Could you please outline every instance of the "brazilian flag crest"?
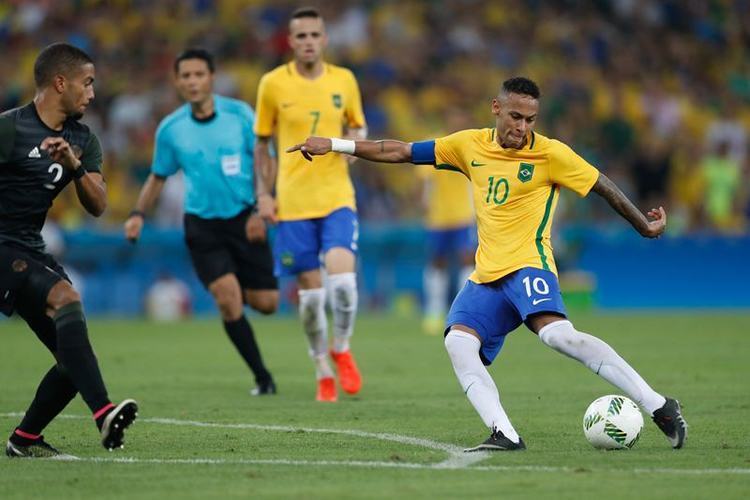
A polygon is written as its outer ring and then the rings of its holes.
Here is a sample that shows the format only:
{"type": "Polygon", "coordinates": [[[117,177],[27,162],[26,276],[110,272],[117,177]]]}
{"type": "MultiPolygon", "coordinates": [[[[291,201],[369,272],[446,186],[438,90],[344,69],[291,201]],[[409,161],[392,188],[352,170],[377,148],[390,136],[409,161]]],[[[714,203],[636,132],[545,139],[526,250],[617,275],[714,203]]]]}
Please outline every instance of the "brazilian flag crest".
{"type": "Polygon", "coordinates": [[[284,252],[281,256],[281,262],[284,267],[292,267],[294,264],[294,255],[290,252],[284,252]]]}
{"type": "Polygon", "coordinates": [[[333,104],[335,107],[340,109],[342,106],[342,101],[341,94],[333,94],[332,96],[333,104]]]}
{"type": "Polygon", "coordinates": [[[531,180],[533,176],[535,166],[533,164],[521,162],[519,167],[518,174],[518,179],[523,183],[527,182],[531,180]]]}

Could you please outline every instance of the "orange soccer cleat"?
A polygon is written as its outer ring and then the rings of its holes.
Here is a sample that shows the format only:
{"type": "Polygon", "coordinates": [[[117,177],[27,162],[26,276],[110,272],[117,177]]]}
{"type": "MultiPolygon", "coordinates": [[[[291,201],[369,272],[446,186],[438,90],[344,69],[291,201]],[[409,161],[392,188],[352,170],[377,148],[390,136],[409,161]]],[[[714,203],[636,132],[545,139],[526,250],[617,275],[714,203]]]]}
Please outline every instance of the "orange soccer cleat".
{"type": "Polygon", "coordinates": [[[338,353],[331,351],[331,356],[337,367],[340,385],[345,392],[352,395],[358,393],[362,385],[362,381],[360,373],[352,355],[350,350],[338,353]]]}
{"type": "Polygon", "coordinates": [[[332,377],[326,377],[318,380],[318,387],[316,396],[316,400],[320,402],[337,402],[337,392],[335,383],[335,379],[332,377]]]}

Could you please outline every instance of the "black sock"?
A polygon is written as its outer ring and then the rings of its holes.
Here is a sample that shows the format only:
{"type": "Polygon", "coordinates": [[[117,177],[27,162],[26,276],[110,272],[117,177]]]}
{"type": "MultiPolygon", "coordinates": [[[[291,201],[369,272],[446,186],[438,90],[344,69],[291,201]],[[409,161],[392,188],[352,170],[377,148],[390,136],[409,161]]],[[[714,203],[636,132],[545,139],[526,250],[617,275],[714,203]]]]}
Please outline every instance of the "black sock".
{"type": "Polygon", "coordinates": [[[59,309],[54,317],[57,333],[57,353],[59,362],[65,370],[92,413],[96,413],[110,403],[94,352],[89,341],[85,319],[80,302],[74,302],[59,309]]]}
{"type": "MultiPolygon", "coordinates": [[[[69,377],[59,366],[55,364],[47,373],[39,384],[35,397],[25,414],[23,419],[17,429],[26,434],[35,435],[41,434],[43,430],[67,405],[75,396],[77,391],[69,377]]],[[[14,432],[14,436],[24,439],[21,435],[14,432]]]]}
{"type": "Polygon", "coordinates": [[[263,384],[270,382],[272,378],[270,374],[263,363],[259,348],[255,340],[252,328],[244,316],[233,322],[224,322],[224,328],[233,343],[254,374],[256,383],[263,384]]]}

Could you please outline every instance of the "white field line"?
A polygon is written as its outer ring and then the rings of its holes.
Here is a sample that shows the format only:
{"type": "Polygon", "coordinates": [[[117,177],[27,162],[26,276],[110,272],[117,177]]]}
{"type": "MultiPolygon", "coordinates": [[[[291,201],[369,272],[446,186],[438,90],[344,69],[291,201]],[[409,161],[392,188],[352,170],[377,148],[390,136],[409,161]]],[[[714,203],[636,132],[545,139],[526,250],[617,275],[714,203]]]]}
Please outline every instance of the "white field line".
{"type": "MultiPolygon", "coordinates": [[[[155,459],[120,457],[92,457],[76,458],[71,461],[106,463],[209,465],[269,465],[355,467],[370,468],[435,469],[461,469],[474,471],[507,472],[576,472],[577,468],[558,466],[530,465],[484,465],[470,466],[491,456],[490,452],[474,453],[464,453],[461,447],[441,442],[389,433],[377,433],[346,429],[327,429],[241,423],[217,423],[161,418],[141,418],[139,422],[178,426],[230,429],[245,429],[284,432],[301,432],[335,434],[390,441],[446,452],[450,456],[442,462],[429,464],[404,462],[341,460],[246,459],[225,459],[203,458],[179,459],[155,459]]],[[[660,468],[636,468],[632,469],[592,469],[591,472],[617,472],[641,474],[709,475],[750,475],[750,468],[717,468],[695,469],[660,468]]],[[[70,419],[89,419],[89,416],[61,415],[57,418],[70,419]]],[[[0,413],[0,418],[22,417],[23,413],[0,413]]]]}
{"type": "MultiPolygon", "coordinates": [[[[476,471],[505,472],[547,472],[552,473],[559,472],[574,473],[578,468],[558,466],[512,465],[506,466],[501,465],[479,466],[469,468],[439,464],[430,464],[395,462],[372,461],[302,460],[278,459],[236,459],[232,460],[205,458],[181,459],[157,459],[89,457],[83,458],[58,459],[58,460],[103,463],[148,464],[207,465],[279,465],[320,467],[324,466],[345,467],[378,468],[463,470],[476,471]]],[[[614,472],[643,474],[704,475],[750,475],[750,469],[735,468],[719,469],[676,469],[658,468],[652,469],[638,468],[629,470],[623,469],[596,469],[589,472],[596,473],[614,472]]]]}
{"type": "MultiPolygon", "coordinates": [[[[463,448],[453,445],[425,439],[388,433],[376,433],[357,430],[343,429],[327,429],[242,423],[217,423],[161,418],[140,418],[137,422],[160,424],[166,425],[229,429],[241,429],[260,430],[280,432],[299,432],[332,434],[343,435],[401,443],[444,452],[448,454],[448,458],[441,462],[428,465],[433,468],[464,468],[488,458],[490,454],[486,452],[470,453],[464,453],[463,448]]],[[[73,419],[89,419],[90,417],[74,415],[60,415],[56,418],[73,419]]],[[[420,468],[423,464],[412,464],[401,462],[393,462],[394,464],[406,467],[416,466],[420,468]]],[[[15,417],[22,417],[24,413],[7,413],[0,416],[15,417]]],[[[357,461],[351,461],[352,466],[360,465],[357,461]]],[[[371,463],[376,464],[376,462],[362,462],[362,466],[371,463]]],[[[321,465],[331,465],[326,462],[321,465]]]]}

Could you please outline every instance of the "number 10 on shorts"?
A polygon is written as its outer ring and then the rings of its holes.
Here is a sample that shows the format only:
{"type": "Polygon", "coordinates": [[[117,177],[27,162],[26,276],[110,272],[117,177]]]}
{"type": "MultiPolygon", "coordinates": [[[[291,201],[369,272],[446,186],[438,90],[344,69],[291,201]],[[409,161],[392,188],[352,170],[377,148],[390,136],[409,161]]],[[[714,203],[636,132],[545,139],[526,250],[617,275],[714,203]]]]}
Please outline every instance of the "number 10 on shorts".
{"type": "Polygon", "coordinates": [[[532,297],[532,287],[533,291],[540,295],[549,295],[549,286],[544,278],[538,277],[532,278],[528,276],[521,280],[525,287],[526,293],[528,297],[532,297]]]}

